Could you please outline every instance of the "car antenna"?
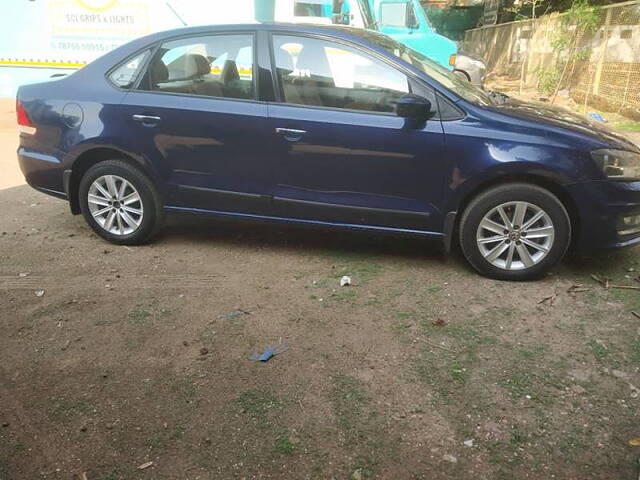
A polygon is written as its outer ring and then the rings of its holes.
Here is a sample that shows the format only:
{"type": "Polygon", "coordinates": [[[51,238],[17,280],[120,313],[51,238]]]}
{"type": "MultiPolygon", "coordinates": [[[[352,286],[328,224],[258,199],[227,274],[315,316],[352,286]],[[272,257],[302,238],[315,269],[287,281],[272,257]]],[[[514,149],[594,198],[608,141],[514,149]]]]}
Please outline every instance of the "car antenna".
{"type": "Polygon", "coordinates": [[[184,26],[188,26],[188,25],[183,19],[172,6],[167,0],[166,4],[167,6],[172,12],[180,21],[183,25],[184,26]]]}

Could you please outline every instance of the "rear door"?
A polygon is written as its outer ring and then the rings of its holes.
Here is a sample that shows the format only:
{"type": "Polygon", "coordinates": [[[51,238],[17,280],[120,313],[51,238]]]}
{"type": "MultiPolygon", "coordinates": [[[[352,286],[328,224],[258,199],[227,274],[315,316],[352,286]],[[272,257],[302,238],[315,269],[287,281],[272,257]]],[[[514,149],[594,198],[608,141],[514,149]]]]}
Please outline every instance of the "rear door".
{"type": "Polygon", "coordinates": [[[269,211],[272,182],[271,169],[267,162],[265,146],[268,140],[267,106],[257,100],[254,70],[255,60],[255,32],[247,31],[192,36],[165,42],[155,53],[138,87],[127,95],[123,103],[125,110],[124,121],[130,137],[134,137],[143,154],[153,163],[166,185],[166,204],[171,207],[263,214],[269,211]]]}
{"type": "MultiPolygon", "coordinates": [[[[275,171],[274,207],[279,215],[303,219],[426,231],[440,231],[442,218],[438,208],[442,195],[443,175],[446,164],[443,157],[444,137],[441,123],[436,117],[417,125],[395,115],[395,101],[412,90],[407,76],[388,62],[371,53],[330,39],[299,35],[273,34],[272,40],[278,89],[282,101],[269,106],[269,126],[274,137],[273,148],[275,171]]],[[[425,88],[423,95],[434,95],[425,88]]]]}

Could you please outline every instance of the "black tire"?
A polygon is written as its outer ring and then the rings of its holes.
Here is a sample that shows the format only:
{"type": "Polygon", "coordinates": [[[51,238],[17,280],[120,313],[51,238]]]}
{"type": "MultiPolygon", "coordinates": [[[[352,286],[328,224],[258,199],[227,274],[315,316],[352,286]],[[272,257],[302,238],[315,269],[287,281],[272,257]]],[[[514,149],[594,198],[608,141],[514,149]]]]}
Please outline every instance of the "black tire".
{"type": "Polygon", "coordinates": [[[80,182],[79,189],[79,201],[82,213],[87,223],[99,236],[112,243],[122,245],[137,245],[147,242],[158,232],[162,225],[164,216],[161,200],[156,189],[151,181],[142,171],[128,163],[121,160],[107,160],[94,165],[85,173],[80,182]],[[137,191],[140,197],[143,211],[142,220],[137,228],[130,233],[124,234],[114,234],[102,227],[95,219],[90,209],[88,197],[90,188],[94,181],[105,175],[115,175],[129,182],[137,191]]]}
{"type": "MultiPolygon", "coordinates": [[[[465,257],[476,270],[487,277],[502,280],[529,280],[538,278],[559,262],[567,251],[571,240],[571,224],[569,216],[564,206],[557,197],[547,190],[535,185],[523,183],[513,183],[495,187],[481,193],[469,203],[462,216],[459,231],[461,248],[465,257]],[[477,239],[479,226],[484,217],[497,207],[510,202],[525,202],[544,211],[551,220],[554,231],[554,236],[546,254],[534,265],[515,270],[508,270],[495,265],[486,259],[480,250],[477,239]]],[[[522,243],[514,242],[514,248],[521,248],[522,243]]],[[[538,252],[528,247],[528,251],[538,252]]],[[[513,241],[507,238],[507,244],[513,241]]],[[[520,255],[516,253],[514,257],[520,255]]]]}

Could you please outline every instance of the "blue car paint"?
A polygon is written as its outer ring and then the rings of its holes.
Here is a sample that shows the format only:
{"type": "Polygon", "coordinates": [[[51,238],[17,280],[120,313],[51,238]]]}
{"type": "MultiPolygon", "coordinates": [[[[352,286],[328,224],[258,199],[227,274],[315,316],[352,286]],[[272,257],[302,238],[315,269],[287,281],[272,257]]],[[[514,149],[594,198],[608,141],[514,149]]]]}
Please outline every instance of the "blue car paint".
{"type": "Polygon", "coordinates": [[[151,177],[159,191],[166,210],[249,219],[257,219],[450,239],[454,219],[471,197],[486,186],[511,179],[525,179],[547,186],[560,196],[573,216],[577,248],[582,251],[635,244],[640,237],[617,238],[616,223],[620,213],[640,210],[640,182],[617,182],[606,180],[589,155],[591,151],[605,147],[638,151],[638,146],[579,116],[544,105],[532,105],[515,101],[505,105],[482,107],[469,103],[418,70],[360,36],[356,30],[315,26],[254,25],[250,26],[196,27],[155,34],[126,44],[65,79],[20,88],[18,96],[39,132],[34,136],[20,134],[19,162],[29,184],[41,191],[71,200],[77,214],[77,174],[84,160],[107,151],[124,153],[151,177]],[[393,115],[287,105],[277,101],[266,42],[269,31],[330,36],[374,52],[455,104],[465,114],[454,120],[429,120],[418,128],[393,115]],[[175,37],[219,31],[246,31],[248,27],[257,34],[259,99],[252,101],[118,90],[104,76],[112,66],[154,44],[175,37]],[[310,135],[293,144],[274,132],[276,127],[307,129],[310,135]],[[162,116],[160,124],[150,127],[131,121],[134,114],[162,116]],[[69,117],[70,103],[81,105],[84,121],[69,117]]]}

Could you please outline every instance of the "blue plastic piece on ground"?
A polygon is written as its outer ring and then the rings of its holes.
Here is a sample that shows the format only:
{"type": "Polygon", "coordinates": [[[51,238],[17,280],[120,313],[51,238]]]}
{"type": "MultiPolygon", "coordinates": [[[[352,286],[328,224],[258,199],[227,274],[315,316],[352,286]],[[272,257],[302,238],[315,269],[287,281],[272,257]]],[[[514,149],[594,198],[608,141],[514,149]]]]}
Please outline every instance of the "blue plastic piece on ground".
{"type": "Polygon", "coordinates": [[[259,362],[266,362],[273,357],[287,350],[287,346],[279,345],[275,347],[271,347],[267,346],[261,354],[253,353],[248,359],[255,362],[261,361],[259,362]]]}
{"type": "Polygon", "coordinates": [[[603,122],[602,123],[606,122],[605,118],[603,117],[598,113],[594,112],[590,112],[587,116],[599,122],[603,122]]]}

